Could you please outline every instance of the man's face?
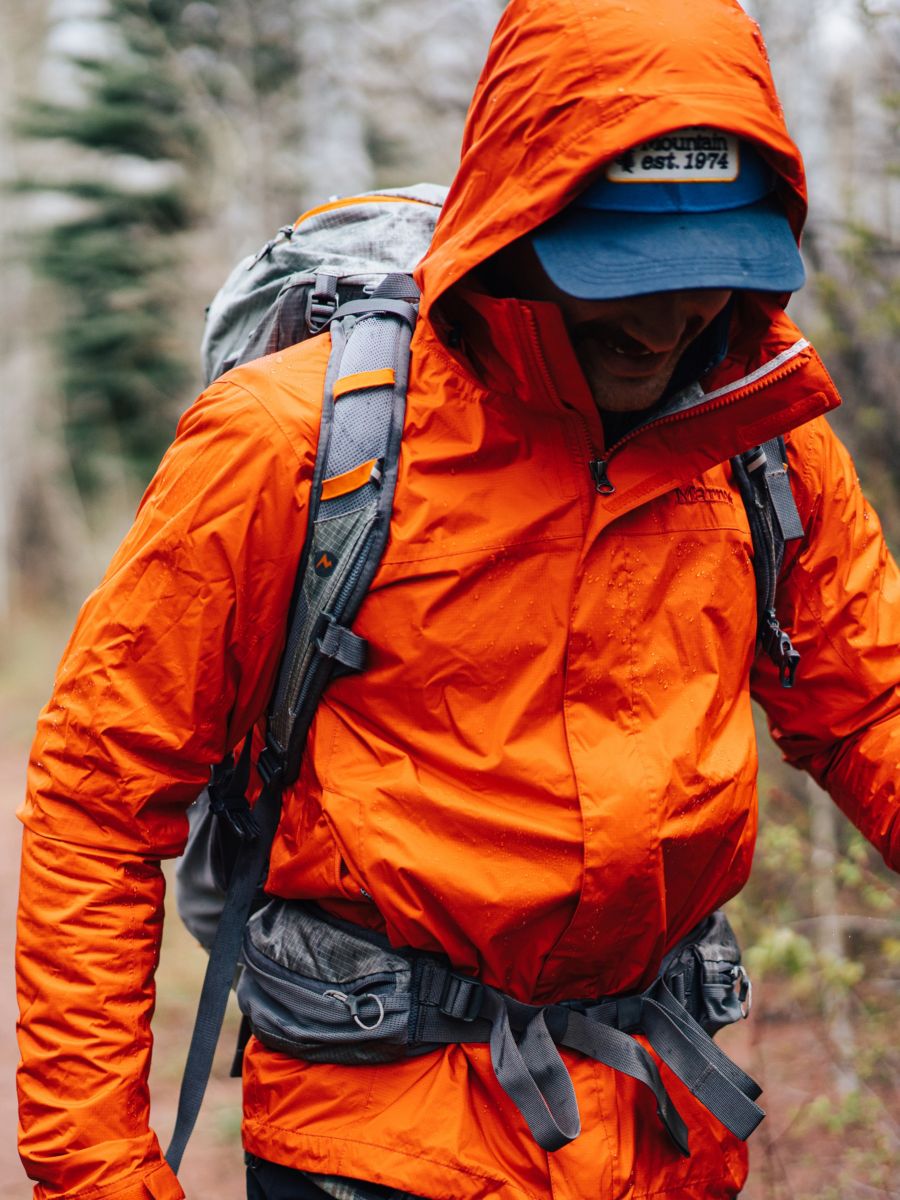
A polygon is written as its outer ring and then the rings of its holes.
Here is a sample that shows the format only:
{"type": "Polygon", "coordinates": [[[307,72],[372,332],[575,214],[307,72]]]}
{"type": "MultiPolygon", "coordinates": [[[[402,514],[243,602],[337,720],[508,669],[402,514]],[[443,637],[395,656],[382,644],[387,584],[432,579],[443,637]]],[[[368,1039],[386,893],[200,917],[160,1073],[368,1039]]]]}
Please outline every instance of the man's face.
{"type": "Polygon", "coordinates": [[[560,290],[548,278],[529,243],[521,242],[515,248],[515,262],[508,261],[517,295],[524,299],[550,300],[560,307],[580,364],[599,409],[616,412],[638,412],[653,406],[663,395],[682,354],[724,308],[732,293],[724,289],[703,289],[661,292],[612,300],[580,300],[560,290]]]}
{"type": "Polygon", "coordinates": [[[583,301],[567,296],[557,300],[565,318],[577,357],[599,408],[615,412],[637,412],[653,406],[664,394],[678,362],[687,347],[725,307],[731,295],[729,290],[699,289],[656,293],[617,300],[583,301]]]}

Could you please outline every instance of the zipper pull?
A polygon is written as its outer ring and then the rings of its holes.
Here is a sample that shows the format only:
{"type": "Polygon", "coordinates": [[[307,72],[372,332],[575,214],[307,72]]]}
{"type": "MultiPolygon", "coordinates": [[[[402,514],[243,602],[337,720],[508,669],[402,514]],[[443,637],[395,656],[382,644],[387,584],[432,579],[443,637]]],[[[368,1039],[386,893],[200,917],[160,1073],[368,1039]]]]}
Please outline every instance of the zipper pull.
{"type": "Polygon", "coordinates": [[[615,492],[615,487],[608,478],[607,471],[607,461],[603,459],[592,459],[589,464],[591,476],[597,493],[604,495],[608,495],[615,492]]]}
{"type": "Polygon", "coordinates": [[[762,637],[762,645],[773,662],[779,669],[779,680],[782,688],[789,689],[793,687],[797,670],[800,660],[800,654],[793,646],[789,633],[781,628],[774,609],[768,609],[765,618],[765,626],[762,637]]]}

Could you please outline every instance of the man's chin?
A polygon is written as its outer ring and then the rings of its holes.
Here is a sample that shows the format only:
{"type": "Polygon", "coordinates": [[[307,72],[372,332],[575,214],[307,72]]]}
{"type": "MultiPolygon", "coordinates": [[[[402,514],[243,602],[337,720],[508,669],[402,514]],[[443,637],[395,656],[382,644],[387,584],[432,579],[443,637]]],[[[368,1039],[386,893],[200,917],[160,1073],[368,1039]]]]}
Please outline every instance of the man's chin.
{"type": "Polygon", "coordinates": [[[624,378],[612,376],[606,372],[589,372],[587,377],[595,402],[600,409],[612,412],[639,412],[653,407],[662,398],[671,377],[671,371],[667,371],[643,378],[624,378]]]}

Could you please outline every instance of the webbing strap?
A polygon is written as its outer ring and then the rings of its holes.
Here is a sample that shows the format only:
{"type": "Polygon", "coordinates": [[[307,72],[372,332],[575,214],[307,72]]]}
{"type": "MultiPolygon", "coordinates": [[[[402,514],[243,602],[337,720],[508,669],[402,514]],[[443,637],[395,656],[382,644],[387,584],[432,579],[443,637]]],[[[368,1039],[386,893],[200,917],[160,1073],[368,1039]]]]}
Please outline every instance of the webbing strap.
{"type": "Polygon", "coordinates": [[[201,1107],[223,1021],[245,925],[268,862],[269,853],[280,814],[281,800],[280,789],[266,787],[252,810],[260,833],[254,840],[246,840],[241,844],[208,962],[185,1067],[172,1139],[166,1153],[166,1161],[176,1175],[201,1107]]]}
{"type": "Polygon", "coordinates": [[[339,378],[335,383],[333,390],[333,395],[336,400],[352,391],[384,386],[392,386],[395,381],[395,372],[392,366],[373,370],[359,371],[339,378]]]}
{"type": "Polygon", "coordinates": [[[396,272],[387,275],[372,293],[375,298],[390,298],[404,300],[414,304],[418,304],[419,298],[419,289],[412,277],[405,273],[396,272]]]}
{"type": "Polygon", "coordinates": [[[802,538],[804,534],[803,526],[792,491],[786,466],[783,459],[783,450],[780,439],[773,439],[763,444],[762,448],[766,459],[765,480],[784,541],[802,538]]]}
{"type": "Polygon", "coordinates": [[[663,978],[659,978],[650,989],[649,1003],[664,1010],[665,1017],[682,1031],[696,1050],[708,1058],[717,1071],[721,1073],[746,1096],[755,1101],[761,1094],[762,1088],[732,1060],[728,1057],[679,1002],[663,978]]]}
{"type": "Polygon", "coordinates": [[[538,1144],[546,1151],[555,1151],[575,1139],[581,1131],[580,1115],[572,1081],[547,1026],[545,1009],[539,1009],[531,1017],[518,1040],[513,1034],[508,1007],[501,993],[488,989],[483,1013],[491,1022],[490,1047],[492,1064],[497,1080],[521,1113],[538,1144]]]}
{"type": "Polygon", "coordinates": [[[800,658],[791,641],[789,633],[781,628],[776,611],[776,591],[784,554],[786,541],[801,538],[805,531],[791,490],[783,439],[775,438],[732,459],[731,464],[745,507],[753,543],[753,565],[757,596],[757,643],[768,655],[778,669],[781,686],[790,689],[793,685],[800,658]]]}
{"type": "Polygon", "coordinates": [[[642,994],[590,1005],[556,1004],[542,1007],[525,1004],[495,989],[466,978],[435,962],[419,962],[414,975],[417,994],[410,1038],[420,1043],[489,1042],[493,1068],[500,1085],[518,1108],[538,1144],[547,1151],[557,1150],[579,1135],[580,1117],[572,1083],[557,1046],[571,1048],[640,1082],[654,1094],[658,1116],[681,1154],[690,1155],[687,1127],[666,1090],[655,1060],[631,1034],[644,1033],[657,1055],[719,1121],[735,1135],[746,1140],[765,1115],[754,1102],[761,1088],[725,1055],[674,996],[661,978],[642,994]]]}
{"type": "Polygon", "coordinates": [[[562,1044],[634,1079],[650,1089],[655,1098],[657,1114],[679,1152],[686,1157],[690,1153],[687,1127],[665,1088],[656,1063],[644,1047],[628,1034],[612,1025],[597,1020],[594,1016],[570,1010],[562,1044]]]}
{"type": "Polygon", "coordinates": [[[368,642],[346,627],[338,624],[327,614],[323,614],[324,629],[317,639],[317,647],[322,654],[352,671],[361,671],[366,667],[368,642]]]}
{"type": "Polygon", "coordinates": [[[746,1140],[766,1115],[752,1100],[761,1093],[758,1085],[724,1054],[677,1002],[660,979],[654,986],[657,997],[646,995],[643,999],[640,1027],[659,1056],[707,1109],[711,1112],[737,1137],[746,1140]],[[673,1009],[658,1002],[663,992],[668,993],[673,1009]]]}

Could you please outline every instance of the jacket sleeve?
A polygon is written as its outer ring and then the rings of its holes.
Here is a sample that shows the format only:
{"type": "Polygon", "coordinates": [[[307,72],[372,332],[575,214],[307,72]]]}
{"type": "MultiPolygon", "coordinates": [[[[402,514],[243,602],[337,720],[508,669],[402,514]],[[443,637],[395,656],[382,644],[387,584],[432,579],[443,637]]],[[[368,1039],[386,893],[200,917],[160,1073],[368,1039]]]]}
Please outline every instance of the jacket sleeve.
{"type": "Polygon", "coordinates": [[[797,549],[789,550],[778,587],[777,608],[782,626],[789,630],[801,658],[795,689],[781,689],[774,666],[760,655],[751,680],[754,694],[766,710],[772,734],[788,762],[809,771],[895,870],[900,870],[900,573],[885,544],[878,517],[863,496],[850,456],[823,418],[794,432],[788,442],[792,484],[807,534],[797,549]]]}
{"type": "Polygon", "coordinates": [[[154,971],[159,952],[163,891],[159,859],[180,853],[188,833],[185,810],[208,778],[208,767],[239,740],[263,710],[274,678],[305,521],[304,500],[313,465],[315,438],[288,437],[261,400],[227,379],[215,385],[190,409],[102,583],[85,604],[60,666],[52,698],[40,716],[21,819],[25,825],[17,972],[20,1004],[20,1150],[39,1199],[90,1196],[91,1200],[176,1200],[183,1195],[148,1124],[147,1084],[154,971]]]}

